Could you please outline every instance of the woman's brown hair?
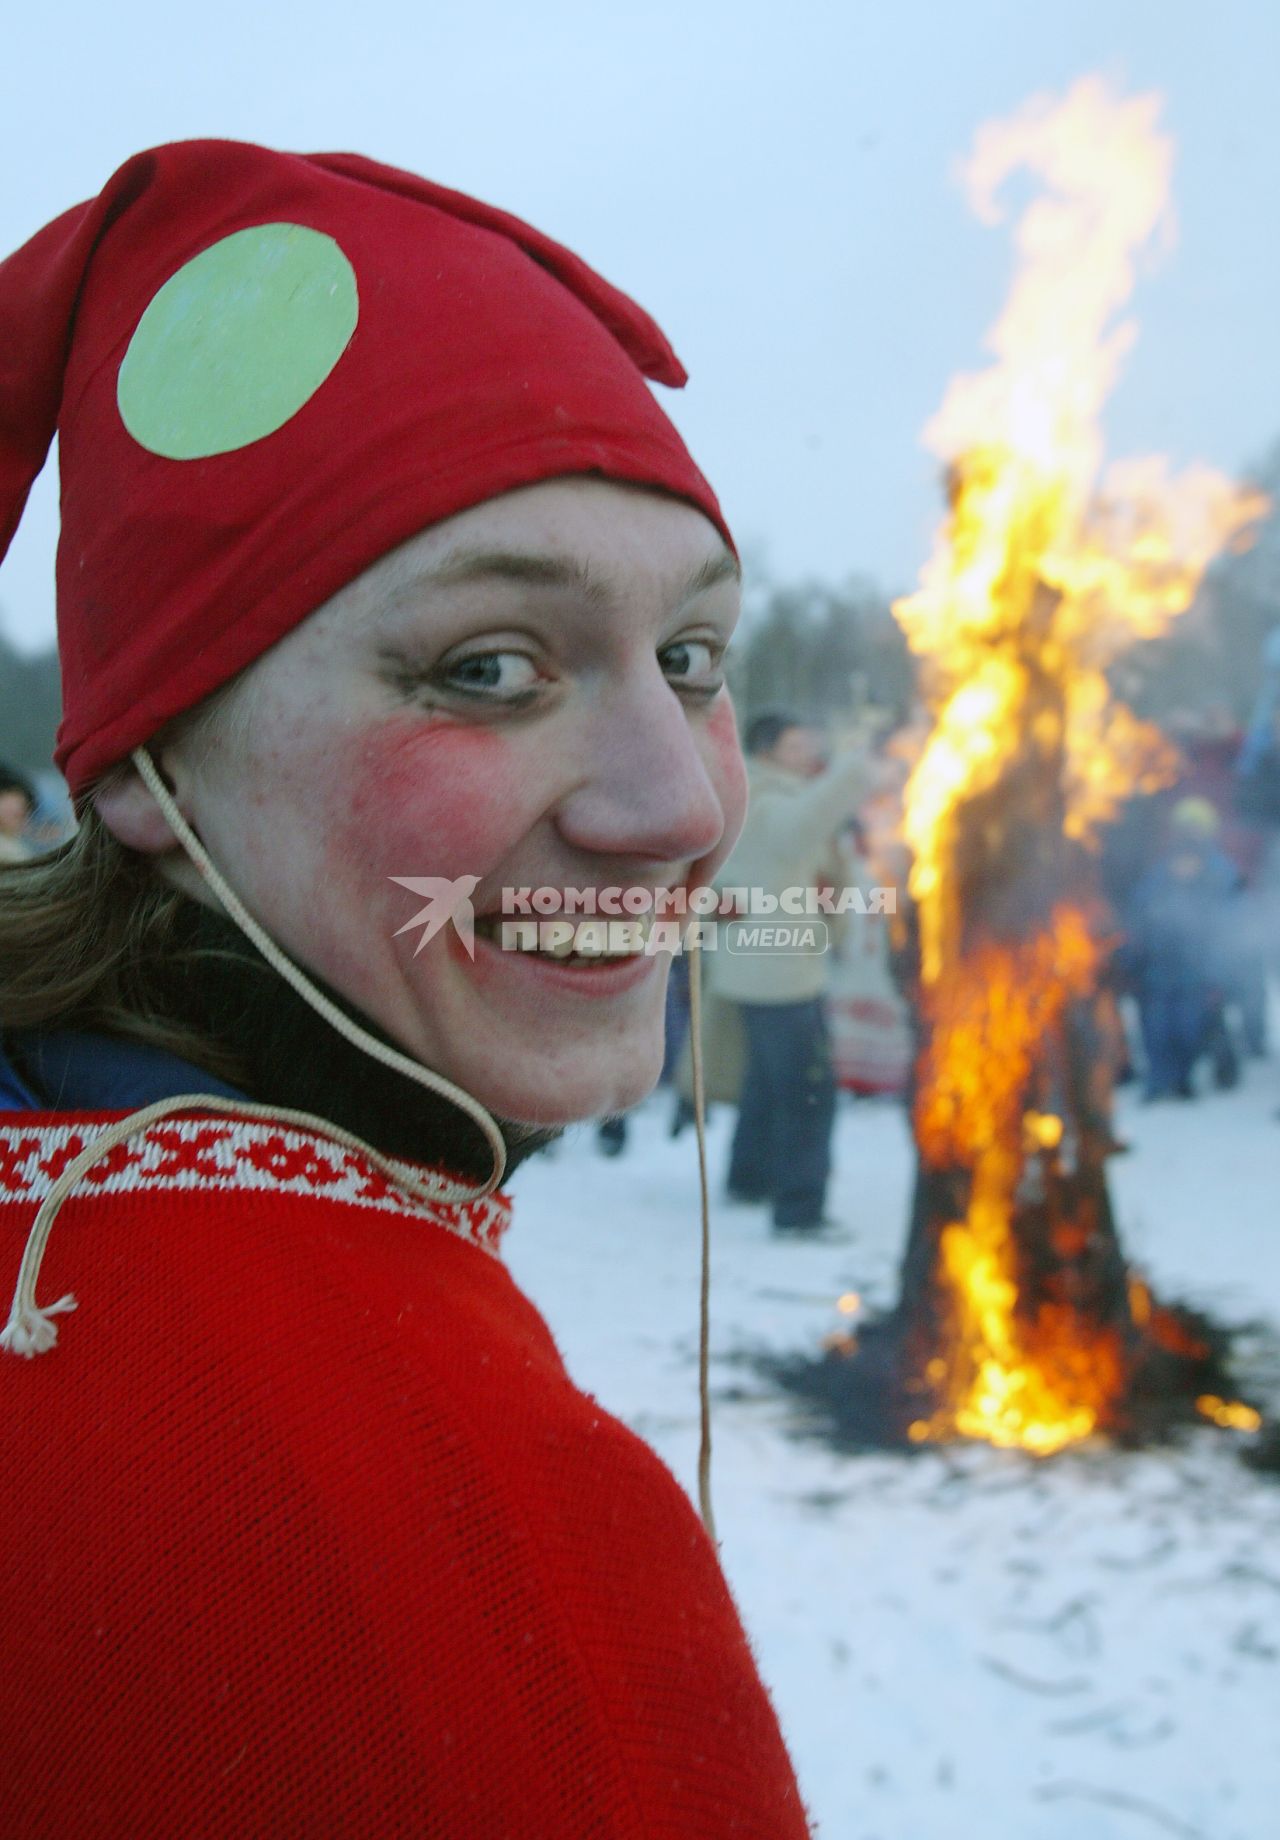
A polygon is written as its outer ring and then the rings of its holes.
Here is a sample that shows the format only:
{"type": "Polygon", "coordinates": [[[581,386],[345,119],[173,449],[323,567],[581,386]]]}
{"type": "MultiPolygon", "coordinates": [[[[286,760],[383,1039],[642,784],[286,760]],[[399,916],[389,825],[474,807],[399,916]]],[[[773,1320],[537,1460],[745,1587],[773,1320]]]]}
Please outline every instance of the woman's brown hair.
{"type": "Polygon", "coordinates": [[[0,868],[0,1029],[83,1029],[132,1038],[198,1062],[212,1073],[235,1077],[226,1051],[191,1025],[174,1017],[165,996],[175,979],[195,968],[198,956],[181,921],[191,903],[157,872],[152,861],[118,842],[88,801],[73,836],[51,854],[0,868]]]}

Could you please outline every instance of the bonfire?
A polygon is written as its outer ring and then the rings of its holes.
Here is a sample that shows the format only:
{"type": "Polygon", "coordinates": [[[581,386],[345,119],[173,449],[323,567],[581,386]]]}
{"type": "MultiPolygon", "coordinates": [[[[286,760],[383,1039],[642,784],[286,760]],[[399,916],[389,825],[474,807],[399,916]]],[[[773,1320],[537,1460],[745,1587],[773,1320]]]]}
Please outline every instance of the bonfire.
{"type": "Polygon", "coordinates": [[[1142,252],[1167,231],[1172,150],[1154,97],[1120,98],[1094,78],[981,129],[961,177],[978,216],[995,223],[1010,178],[1029,172],[1037,187],[1016,223],[1017,273],[988,343],[994,363],[953,381],[924,438],[945,469],[947,513],[918,589],[894,609],[919,663],[931,727],[906,788],[904,822],[918,953],[919,1046],[911,1105],[919,1169],[898,1305],[888,1318],[834,1339],[823,1361],[790,1371],[791,1382],[820,1397],[857,1443],[979,1439],[1045,1456],[1099,1432],[1123,1439],[1194,1413],[1249,1427],[1258,1415],[1228,1395],[1221,1336],[1202,1317],[1160,1305],[1124,1260],[1104,1174],[1117,1145],[1110,1113],[1119,1024],[1107,980],[1115,928],[1098,892],[1098,832],[1127,796],[1165,783],[1175,766],[1167,747],[1113,695],[1108,668],[1134,642],[1158,636],[1192,601],[1206,565],[1226,546],[1242,543],[1266,504],[1204,466],[1174,473],[1163,459],[1107,461],[1100,415],[1136,333],[1124,313],[1142,252]]]}

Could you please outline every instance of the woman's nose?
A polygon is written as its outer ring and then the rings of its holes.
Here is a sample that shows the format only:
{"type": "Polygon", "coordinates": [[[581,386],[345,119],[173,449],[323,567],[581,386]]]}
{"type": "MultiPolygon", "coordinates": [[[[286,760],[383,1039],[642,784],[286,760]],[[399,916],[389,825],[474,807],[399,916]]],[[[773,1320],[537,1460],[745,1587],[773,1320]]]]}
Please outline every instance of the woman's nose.
{"type": "Polygon", "coordinates": [[[714,757],[705,736],[705,713],[682,700],[656,666],[599,703],[584,724],[582,773],[577,786],[561,806],[557,820],[563,837],[577,848],[599,854],[640,857],[656,862],[692,861],[716,849],[725,829],[726,811],[707,761],[714,757]]]}

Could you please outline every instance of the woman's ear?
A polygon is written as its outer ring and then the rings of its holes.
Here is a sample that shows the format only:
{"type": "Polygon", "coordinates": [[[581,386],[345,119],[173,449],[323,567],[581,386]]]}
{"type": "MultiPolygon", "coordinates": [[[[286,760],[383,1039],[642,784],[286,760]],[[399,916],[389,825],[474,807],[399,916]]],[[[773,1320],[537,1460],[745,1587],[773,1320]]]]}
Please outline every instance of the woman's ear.
{"type": "MultiPolygon", "coordinates": [[[[179,843],[151,793],[132,762],[121,763],[91,794],[92,801],[104,825],[119,842],[145,855],[161,856],[180,849],[179,843]]],[[[164,771],[162,762],[153,754],[158,769],[164,771]]],[[[186,814],[181,798],[175,793],[181,810],[186,814]]]]}

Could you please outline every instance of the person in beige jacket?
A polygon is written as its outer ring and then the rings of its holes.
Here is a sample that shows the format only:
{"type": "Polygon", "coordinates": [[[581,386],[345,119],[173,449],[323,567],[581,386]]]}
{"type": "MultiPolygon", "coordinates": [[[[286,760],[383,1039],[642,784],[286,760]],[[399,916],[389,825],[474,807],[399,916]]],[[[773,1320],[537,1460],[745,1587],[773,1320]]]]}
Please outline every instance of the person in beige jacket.
{"type": "Polygon", "coordinates": [[[797,1236],[822,1230],[836,1094],[823,1001],[831,917],[787,912],[783,891],[841,887],[835,836],[873,789],[873,771],[865,750],[850,751],[824,767],[821,736],[794,716],[774,711],[753,718],[744,736],[751,799],[745,827],[718,880],[723,890],[746,891],[744,914],[723,924],[713,979],[717,995],[739,1004],[746,1037],[746,1064],[728,1175],[730,1199],[771,1204],[775,1232],[797,1236]]]}

